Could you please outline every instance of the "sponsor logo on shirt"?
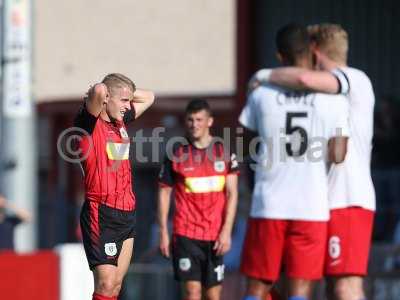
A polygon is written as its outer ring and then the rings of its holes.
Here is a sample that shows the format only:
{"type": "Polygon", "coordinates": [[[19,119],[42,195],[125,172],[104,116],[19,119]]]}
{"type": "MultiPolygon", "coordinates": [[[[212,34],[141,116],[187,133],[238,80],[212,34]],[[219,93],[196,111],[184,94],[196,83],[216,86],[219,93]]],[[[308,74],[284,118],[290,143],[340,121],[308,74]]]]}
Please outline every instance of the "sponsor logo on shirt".
{"type": "Polygon", "coordinates": [[[222,192],[225,186],[225,176],[219,175],[216,176],[200,177],[187,177],[184,182],[185,184],[185,192],[190,193],[201,193],[216,192],[222,192]]]}
{"type": "Polygon", "coordinates": [[[129,154],[130,144],[128,143],[121,143],[107,142],[106,146],[106,150],[108,158],[108,159],[113,160],[125,160],[129,159],[129,154]]]}

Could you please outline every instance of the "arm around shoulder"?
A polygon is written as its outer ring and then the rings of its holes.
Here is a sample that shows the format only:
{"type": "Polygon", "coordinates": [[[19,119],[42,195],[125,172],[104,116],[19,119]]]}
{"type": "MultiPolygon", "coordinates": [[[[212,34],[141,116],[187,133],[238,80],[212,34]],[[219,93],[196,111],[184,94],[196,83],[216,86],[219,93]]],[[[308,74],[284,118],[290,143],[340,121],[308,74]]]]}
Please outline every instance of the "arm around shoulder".
{"type": "Polygon", "coordinates": [[[325,71],[321,71],[309,70],[304,68],[292,67],[281,67],[273,70],[270,77],[270,82],[277,85],[297,90],[308,90],[316,92],[335,94],[339,92],[340,88],[338,79],[332,73],[325,71]]]}

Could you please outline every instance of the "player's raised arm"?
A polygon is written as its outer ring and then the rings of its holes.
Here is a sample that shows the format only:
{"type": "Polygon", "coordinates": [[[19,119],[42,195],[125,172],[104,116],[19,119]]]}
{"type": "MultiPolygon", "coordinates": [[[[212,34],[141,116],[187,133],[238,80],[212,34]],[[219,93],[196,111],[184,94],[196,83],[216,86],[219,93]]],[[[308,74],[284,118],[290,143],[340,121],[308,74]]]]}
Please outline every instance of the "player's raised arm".
{"type": "Polygon", "coordinates": [[[330,93],[332,94],[343,93],[339,79],[336,75],[326,71],[316,71],[298,67],[282,67],[271,70],[269,73],[262,70],[258,71],[255,76],[256,81],[260,84],[267,83],[273,84],[284,87],[297,90],[308,90],[316,92],[330,93]]]}
{"type": "Polygon", "coordinates": [[[145,111],[154,103],[155,96],[153,92],[148,90],[140,89],[136,89],[134,93],[133,99],[131,101],[131,105],[135,114],[135,119],[139,117],[145,111]]]}
{"type": "Polygon", "coordinates": [[[86,101],[86,108],[89,113],[96,117],[98,117],[106,104],[107,104],[109,96],[108,90],[106,85],[102,83],[98,83],[89,89],[89,90],[87,94],[86,101]]]}

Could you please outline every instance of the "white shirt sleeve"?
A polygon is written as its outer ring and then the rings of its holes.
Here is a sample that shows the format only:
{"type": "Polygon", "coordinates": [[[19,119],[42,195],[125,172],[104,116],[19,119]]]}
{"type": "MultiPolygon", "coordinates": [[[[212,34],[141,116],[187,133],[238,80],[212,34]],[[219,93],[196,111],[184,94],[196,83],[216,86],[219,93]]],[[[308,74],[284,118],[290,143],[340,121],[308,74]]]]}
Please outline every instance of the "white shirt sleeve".
{"type": "Polygon", "coordinates": [[[271,76],[272,69],[261,69],[254,74],[249,81],[248,85],[248,89],[249,91],[254,90],[255,87],[259,85],[269,84],[270,74],[271,76]]]}
{"type": "Polygon", "coordinates": [[[261,82],[269,83],[269,79],[272,72],[272,69],[262,69],[258,71],[257,71],[253,77],[257,80],[261,82]]]}
{"type": "Polygon", "coordinates": [[[251,130],[256,131],[257,131],[257,116],[255,102],[254,92],[252,92],[249,96],[246,104],[241,113],[239,117],[239,122],[245,127],[251,130]]]}
{"type": "Polygon", "coordinates": [[[340,69],[338,68],[331,71],[331,72],[336,78],[338,80],[339,86],[338,94],[342,94],[345,95],[349,94],[350,90],[350,82],[348,76],[340,69]]]}

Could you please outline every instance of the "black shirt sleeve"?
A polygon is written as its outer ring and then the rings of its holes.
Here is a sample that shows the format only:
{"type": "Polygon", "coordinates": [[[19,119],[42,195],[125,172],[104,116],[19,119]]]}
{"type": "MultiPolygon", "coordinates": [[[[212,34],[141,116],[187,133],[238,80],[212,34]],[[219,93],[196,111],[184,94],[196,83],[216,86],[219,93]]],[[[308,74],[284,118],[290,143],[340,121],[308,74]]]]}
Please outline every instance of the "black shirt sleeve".
{"type": "Polygon", "coordinates": [[[162,165],[161,168],[159,175],[159,182],[162,184],[170,186],[173,186],[175,181],[174,178],[174,174],[173,170],[172,161],[166,156],[162,165]]]}
{"type": "Polygon", "coordinates": [[[16,216],[7,216],[6,218],[7,222],[8,222],[13,226],[15,226],[21,223],[22,221],[23,220],[16,216]]]}
{"type": "Polygon", "coordinates": [[[86,104],[84,103],[80,109],[74,121],[74,126],[82,129],[86,131],[90,134],[92,134],[96,124],[98,118],[94,116],[90,113],[88,111],[86,108],[86,104]]]}
{"type": "Polygon", "coordinates": [[[124,115],[124,116],[123,120],[126,125],[127,125],[135,120],[135,118],[136,114],[135,109],[133,104],[131,104],[131,110],[128,110],[124,115]]]}

